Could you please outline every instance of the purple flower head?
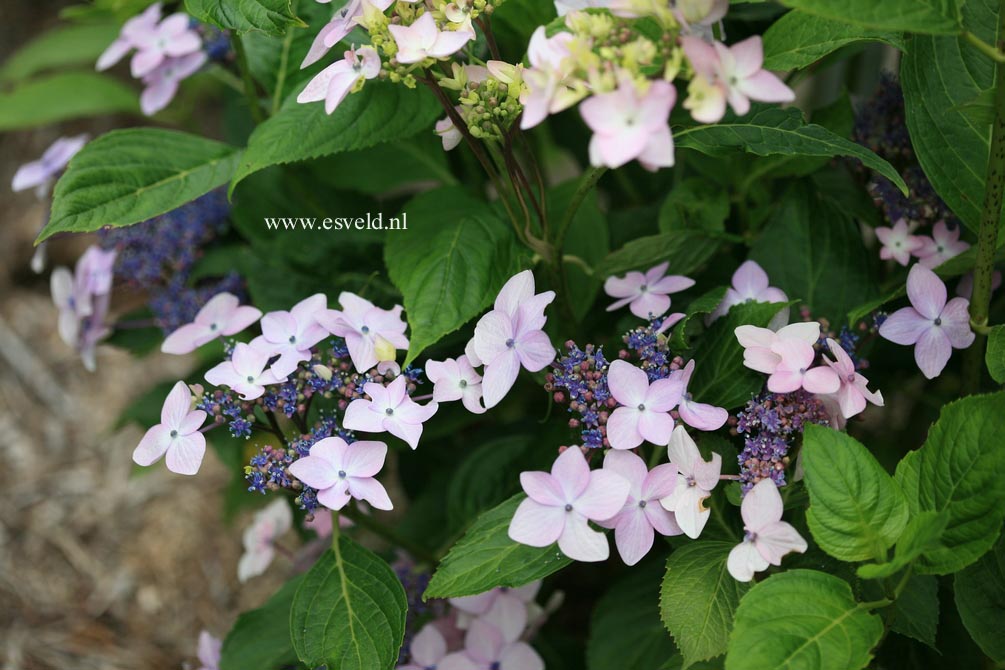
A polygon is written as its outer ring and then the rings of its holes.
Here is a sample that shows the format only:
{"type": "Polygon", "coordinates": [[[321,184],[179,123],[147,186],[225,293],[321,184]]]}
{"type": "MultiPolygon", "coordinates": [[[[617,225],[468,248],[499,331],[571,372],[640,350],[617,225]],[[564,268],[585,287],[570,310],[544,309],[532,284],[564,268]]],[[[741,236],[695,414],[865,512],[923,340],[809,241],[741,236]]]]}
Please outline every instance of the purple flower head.
{"type": "Polygon", "coordinates": [[[646,319],[662,316],[672,306],[669,294],[682,291],[694,285],[694,280],[681,275],[665,275],[670,263],[664,262],[652,268],[645,273],[631,271],[622,277],[610,277],[605,281],[604,289],[607,294],[618,299],[608,307],[606,311],[613,311],[628,305],[634,315],[646,319]]]}
{"type": "Polygon", "coordinates": [[[620,406],[612,413],[608,421],[607,434],[612,448],[623,450],[637,448],[644,440],[659,445],[666,444],[674,427],[674,421],[669,413],[681,400],[686,381],[680,377],[657,380],[650,384],[648,377],[644,371],[622,360],[617,360],[611,364],[608,375],[608,382],[611,393],[620,406]]]}
{"type": "Polygon", "coordinates": [[[198,472],[205,453],[206,443],[204,435],[199,431],[207,416],[203,410],[192,410],[192,395],[187,385],[180,380],[174,386],[164,402],[161,412],[161,423],[149,428],[133,452],[133,461],[142,466],[148,466],[164,457],[169,470],[178,474],[193,475],[198,472]]]}
{"type": "Polygon", "coordinates": [[[734,578],[742,582],[751,582],[755,573],[765,570],[771,565],[780,566],[782,557],[791,552],[804,553],[809,547],[793,526],[781,520],[783,512],[783,501],[773,481],[765,479],[753,486],[743,499],[740,512],[744,522],[745,539],[732,549],[727,560],[727,569],[734,578]]]}
{"type": "Polygon", "coordinates": [[[348,444],[340,437],[329,437],[319,441],[311,447],[309,455],[299,459],[289,466],[289,472],[304,483],[317,491],[317,499],[319,503],[333,510],[340,510],[353,498],[365,501],[376,509],[391,510],[393,506],[382,484],[374,478],[383,466],[387,450],[387,445],[381,442],[359,441],[348,444]]]}

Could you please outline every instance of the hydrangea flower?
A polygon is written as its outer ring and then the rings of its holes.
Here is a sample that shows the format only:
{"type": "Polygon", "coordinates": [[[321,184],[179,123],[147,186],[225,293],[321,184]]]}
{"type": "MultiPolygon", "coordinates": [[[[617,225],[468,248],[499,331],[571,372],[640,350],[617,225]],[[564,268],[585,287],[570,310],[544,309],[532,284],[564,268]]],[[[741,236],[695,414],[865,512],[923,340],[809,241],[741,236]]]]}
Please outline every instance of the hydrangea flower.
{"type": "Polygon", "coordinates": [[[671,373],[671,377],[676,379],[681,385],[681,397],[677,409],[681,420],[689,426],[704,431],[710,431],[717,430],[723,426],[729,417],[728,411],[723,408],[704,403],[695,402],[687,391],[695,366],[694,360],[690,360],[684,368],[671,373]]]}
{"type": "Polygon", "coordinates": [[[590,163],[596,167],[618,168],[635,159],[652,172],[661,167],[671,167],[674,163],[674,147],[671,132],[668,124],[670,113],[676,101],[676,91],[672,84],[661,80],[650,82],[646,90],[640,90],[634,80],[625,76],[614,91],[591,96],[579,106],[580,114],[593,133],[589,146],[590,163]]]}
{"type": "MultiPolygon", "coordinates": [[[[780,289],[769,286],[769,279],[767,274],[759,264],[752,260],[742,263],[732,276],[732,285],[727,291],[723,300],[709,316],[706,322],[710,323],[727,314],[730,308],[735,305],[752,302],[761,303],[779,303],[788,301],[787,295],[780,289]]],[[[769,329],[776,330],[788,323],[789,309],[784,307],[769,325],[769,329]]]]}
{"type": "Polygon", "coordinates": [[[113,269],[117,255],[115,249],[106,251],[95,245],[90,245],[78,260],[75,269],[76,280],[80,283],[81,289],[94,296],[105,296],[111,292],[114,275],[113,269]]]}
{"type": "Polygon", "coordinates": [[[408,326],[401,316],[403,308],[397,304],[391,311],[377,307],[369,301],[349,292],[342,292],[338,297],[342,310],[330,310],[318,315],[318,322],[333,334],[344,339],[354,366],[358,372],[365,373],[380,362],[395,359],[395,349],[407,349],[410,343],[404,333],[408,326]]]}
{"type": "Polygon", "coordinates": [[[310,449],[309,455],[299,459],[289,466],[289,472],[305,484],[317,490],[317,501],[331,510],[340,510],[353,498],[365,501],[378,510],[391,510],[393,506],[384,487],[374,476],[382,469],[387,451],[386,443],[373,441],[358,441],[348,444],[341,437],[328,437],[318,441],[310,449]]]}
{"type": "Polygon", "coordinates": [[[920,250],[924,245],[923,239],[911,234],[911,230],[907,223],[904,219],[900,219],[891,227],[877,227],[875,231],[877,238],[882,245],[880,252],[880,258],[884,260],[892,259],[901,265],[907,267],[912,254],[920,250]]]}
{"type": "Polygon", "coordinates": [[[581,451],[574,447],[565,450],[554,462],[550,473],[534,471],[520,473],[521,484],[528,498],[521,502],[509,526],[508,536],[516,542],[537,547],[546,547],[557,541],[560,550],[571,559],[582,561],[603,561],[609,557],[609,545],[603,533],[591,529],[587,522],[610,519],[622,509],[629,493],[630,485],[624,478],[610,471],[598,470],[591,471],[581,451]]]}
{"type": "Polygon", "coordinates": [[[838,375],[840,382],[840,387],[835,396],[843,417],[847,419],[860,413],[866,408],[867,401],[882,407],[884,402],[881,392],[872,392],[868,390],[868,380],[856,370],[855,363],[841,345],[833,339],[828,338],[827,345],[835,360],[824,357],[824,361],[838,375]]]}
{"type": "Polygon", "coordinates": [[[143,24],[143,28],[130,32],[130,40],[136,51],[131,61],[131,72],[133,77],[142,78],[154,71],[168,59],[185,57],[200,51],[202,44],[201,36],[191,26],[190,17],[183,13],[177,13],[165,18],[154,26],[143,24]]]}
{"type": "Polygon", "coordinates": [[[932,269],[969,249],[971,245],[967,241],[960,240],[961,226],[950,228],[943,219],[935,223],[932,233],[932,237],[922,236],[918,238],[921,243],[917,249],[913,250],[913,254],[920,259],[920,264],[928,268],[932,269]]]}
{"type": "Polygon", "coordinates": [[[147,37],[155,31],[158,24],[161,20],[163,7],[161,2],[156,2],[148,7],[144,12],[126,21],[121,30],[118,38],[111,43],[101,55],[95,65],[98,71],[103,71],[115,65],[129,52],[139,47],[147,37]]]}
{"type": "Polygon", "coordinates": [[[441,31],[438,27],[432,13],[427,11],[409,26],[390,24],[388,28],[398,47],[397,59],[399,63],[406,64],[418,63],[428,58],[445,58],[455,53],[474,38],[474,34],[466,31],[441,31]]]}
{"type": "Polygon", "coordinates": [[[388,432],[404,441],[413,449],[417,448],[423,429],[423,423],[436,413],[438,406],[435,401],[422,405],[415,403],[407,393],[407,377],[402,375],[397,377],[387,386],[371,382],[366,383],[362,389],[371,399],[361,398],[352,401],[347,407],[343,423],[346,429],[374,433],[388,432]]]}
{"type": "Polygon", "coordinates": [[[795,98],[793,91],[774,74],[763,69],[763,48],[760,36],[754,36],[728,47],[720,42],[709,44],[697,36],[683,36],[681,42],[684,50],[696,73],[689,91],[689,97],[683,106],[690,110],[695,120],[704,123],[716,123],[724,117],[727,102],[736,114],[741,116],[749,113],[751,100],[765,102],[792,102],[795,98]]]}
{"type": "Polygon", "coordinates": [[[235,335],[258,321],[262,315],[261,311],[251,306],[241,306],[238,298],[231,293],[223,292],[213,297],[200,309],[192,323],[182,326],[170,334],[161,345],[161,352],[180,355],[190,353],[199,347],[219,337],[235,335]]]}
{"type": "Polygon", "coordinates": [[[462,355],[456,360],[449,358],[441,362],[432,360],[426,361],[425,370],[427,378],[434,384],[433,395],[433,400],[439,403],[461,400],[465,408],[472,413],[479,414],[483,413],[487,410],[482,404],[482,378],[471,365],[466,356],[462,355]]]}
{"type": "Polygon", "coordinates": [[[47,194],[50,185],[66,166],[74,155],[80,151],[90,138],[86,133],[72,137],[61,137],[48,147],[39,159],[20,166],[15,173],[11,185],[12,190],[17,192],[31,188],[35,188],[37,197],[42,198],[47,194]]]}
{"type": "Polygon", "coordinates": [[[270,366],[273,373],[278,377],[287,377],[294,373],[301,361],[310,361],[312,356],[311,349],[328,336],[328,331],[317,322],[317,316],[327,310],[327,297],[323,294],[316,294],[299,302],[288,311],[277,311],[266,314],[261,321],[262,335],[255,338],[250,343],[251,347],[271,357],[279,356],[270,366]]]}
{"type": "Polygon", "coordinates": [[[178,58],[172,58],[165,60],[142,78],[145,87],[140,97],[141,111],[148,116],[152,116],[168,106],[178,91],[179,83],[196,72],[208,61],[208,56],[202,51],[195,52],[178,58]]]}
{"type": "Polygon", "coordinates": [[[634,449],[646,441],[659,445],[665,444],[674,428],[674,421],[669,412],[681,401],[685,381],[678,377],[657,380],[650,383],[645,371],[622,360],[615,360],[610,365],[608,373],[608,385],[611,395],[620,405],[610,416],[607,423],[607,436],[612,448],[620,450],[634,449]]]}
{"type": "Polygon", "coordinates": [[[441,139],[444,151],[450,151],[457,147],[461,142],[463,138],[461,131],[455,126],[452,119],[448,116],[438,121],[435,125],[434,131],[441,139]]]}
{"type": "Polygon", "coordinates": [[[187,385],[180,381],[175,384],[165,400],[161,412],[161,423],[149,428],[132,454],[133,461],[142,466],[151,465],[164,457],[167,468],[172,472],[185,475],[193,475],[198,472],[205,453],[206,445],[205,437],[199,430],[206,418],[206,412],[199,410],[192,410],[192,395],[187,385]]]}
{"type": "Polygon", "coordinates": [[[827,366],[812,367],[816,354],[815,347],[803,340],[792,338],[773,343],[771,350],[780,357],[780,361],[767,380],[767,389],[774,393],[788,393],[802,388],[809,392],[823,395],[835,393],[839,390],[841,383],[835,370],[827,366]]]}
{"type": "Polygon", "coordinates": [[[574,39],[572,35],[563,31],[548,38],[545,26],[540,26],[534,32],[529,43],[527,56],[530,66],[524,73],[526,89],[522,94],[520,100],[524,107],[520,125],[523,130],[530,129],[541,123],[550,114],[558,113],[572,105],[579,97],[575,95],[564,95],[568,73],[568,63],[571,59],[569,45],[574,39]]]}
{"type": "Polygon", "coordinates": [[[291,510],[286,500],[279,497],[256,514],[252,522],[243,534],[243,542],[244,552],[238,563],[238,580],[243,583],[253,577],[263,574],[271,563],[275,555],[275,542],[292,528],[293,519],[291,510]]]}
{"type": "MultiPolygon", "coordinates": [[[[325,25],[316,37],[311,46],[301,65],[301,70],[308,67],[322,58],[333,47],[347,37],[356,26],[364,11],[364,4],[367,4],[379,11],[384,12],[393,4],[394,0],[348,0],[341,9],[337,11],[329,23],[325,25]]],[[[330,2],[330,0],[317,0],[324,3],[330,2]]]]}
{"type": "Polygon", "coordinates": [[[669,440],[668,453],[670,463],[677,468],[677,481],[671,493],[660,501],[664,508],[674,513],[677,524],[688,537],[695,539],[700,535],[710,515],[710,510],[704,506],[704,500],[709,497],[718,482],[721,471],[721,455],[713,452],[711,461],[704,461],[695,443],[683,426],[676,426],[669,440]]]}
{"type": "Polygon", "coordinates": [[[359,82],[376,78],[380,74],[381,64],[380,56],[373,47],[365,46],[356,49],[350,49],[346,51],[343,59],[324,69],[311,80],[297,98],[298,103],[306,103],[324,100],[326,113],[331,114],[359,82]]]}
{"type": "Polygon", "coordinates": [[[205,379],[212,384],[218,386],[228,386],[236,392],[245,400],[254,400],[264,395],[266,386],[284,382],[287,377],[279,377],[270,369],[266,369],[269,359],[268,355],[256,350],[246,343],[236,343],[231,359],[222,362],[206,372],[205,379]]]}
{"type": "Polygon", "coordinates": [[[465,645],[463,650],[449,654],[436,666],[437,670],[544,670],[545,666],[543,661],[534,649],[526,643],[504,635],[497,627],[481,619],[476,619],[471,624],[465,637],[465,645]]]}
{"type": "Polygon", "coordinates": [[[781,520],[783,512],[783,502],[774,482],[769,479],[763,479],[751,488],[744,497],[741,506],[741,513],[744,523],[745,536],[743,541],[732,549],[727,560],[727,569],[736,580],[743,582],[751,581],[755,573],[765,570],[771,565],[780,566],[782,557],[791,552],[804,553],[809,546],[792,525],[781,520]]]}
{"type": "Polygon", "coordinates": [[[458,610],[457,622],[459,627],[466,628],[473,618],[481,617],[499,625],[503,629],[510,627],[506,622],[518,622],[521,616],[524,623],[511,626],[519,629],[516,634],[521,633],[531,610],[537,607],[534,601],[540,589],[542,582],[538,580],[517,588],[496,588],[481,594],[450,599],[450,604],[458,610]]]}
{"type": "MultiPolygon", "coordinates": [[[[666,275],[670,263],[664,262],[644,272],[631,271],[622,277],[609,277],[604,284],[604,289],[607,295],[618,299],[608,307],[606,311],[613,311],[628,305],[632,314],[644,319],[662,316],[670,307],[672,302],[669,294],[686,290],[695,284],[694,280],[682,275],[666,275]]],[[[666,325],[668,329],[672,324],[666,325]]]]}
{"type": "Polygon", "coordinates": [[[610,450],[604,458],[603,468],[619,475],[629,482],[630,486],[628,498],[620,511],[613,518],[597,522],[601,526],[615,529],[615,544],[623,561],[628,565],[635,565],[652,549],[656,531],[665,536],[673,536],[683,534],[673,514],[661,506],[660,500],[670,496],[677,482],[677,468],[672,464],[661,464],[649,471],[643,459],[631,452],[610,450]]]}
{"type": "Polygon", "coordinates": [[[219,670],[223,644],[221,640],[213,636],[208,632],[206,630],[201,631],[198,639],[197,656],[200,666],[197,670],[219,670]]]}
{"type": "Polygon", "coordinates": [[[879,329],[879,334],[886,339],[901,345],[914,345],[915,360],[926,378],[932,379],[940,375],[951,355],[953,348],[965,349],[974,342],[975,336],[970,326],[969,301],[959,297],[947,301],[947,291],[945,285],[933,271],[917,263],[912,267],[907,280],[907,292],[912,306],[903,308],[888,316],[879,329]]]}
{"type": "Polygon", "coordinates": [[[441,662],[448,652],[447,642],[434,623],[428,623],[415,636],[408,647],[410,662],[406,664],[397,666],[395,670],[428,670],[432,668],[439,668],[441,662]]]}
{"type": "Polygon", "coordinates": [[[52,299],[58,313],[57,329],[61,339],[69,346],[76,348],[82,323],[85,318],[93,313],[91,294],[77,281],[73,273],[66,268],[56,267],[50,276],[50,286],[52,299]]]}
{"type": "Polygon", "coordinates": [[[811,345],[815,344],[820,338],[820,324],[816,322],[800,322],[785,326],[776,332],[767,328],[761,328],[749,325],[737,327],[734,331],[738,341],[744,348],[744,365],[749,368],[769,375],[773,374],[782,360],[782,356],[773,349],[775,345],[788,340],[799,340],[811,345]]]}

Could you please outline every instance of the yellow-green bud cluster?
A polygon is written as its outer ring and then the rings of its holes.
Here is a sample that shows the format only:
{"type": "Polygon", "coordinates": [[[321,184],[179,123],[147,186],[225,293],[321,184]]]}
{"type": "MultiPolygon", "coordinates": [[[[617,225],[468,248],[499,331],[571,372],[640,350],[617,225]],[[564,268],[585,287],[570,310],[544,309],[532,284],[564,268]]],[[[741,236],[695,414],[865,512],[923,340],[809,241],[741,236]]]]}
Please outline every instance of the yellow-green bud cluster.
{"type": "Polygon", "coordinates": [[[459,99],[462,115],[472,135],[477,138],[485,140],[501,140],[523,110],[519,100],[520,83],[516,85],[502,81],[490,75],[486,80],[479,82],[468,81],[462,91],[459,99]]]}

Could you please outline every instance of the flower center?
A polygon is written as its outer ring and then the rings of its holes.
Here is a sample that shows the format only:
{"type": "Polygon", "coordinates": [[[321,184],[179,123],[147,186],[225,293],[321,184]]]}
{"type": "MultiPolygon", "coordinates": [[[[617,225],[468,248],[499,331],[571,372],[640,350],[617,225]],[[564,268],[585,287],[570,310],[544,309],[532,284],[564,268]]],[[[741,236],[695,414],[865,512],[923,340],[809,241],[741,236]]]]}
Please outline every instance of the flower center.
{"type": "Polygon", "coordinates": [[[511,339],[506,340],[505,344],[507,348],[513,348],[515,344],[515,340],[513,338],[509,338],[511,339]]]}
{"type": "Polygon", "coordinates": [[[934,325],[936,326],[940,326],[942,325],[942,321],[941,317],[937,317],[934,321],[934,325]]]}
{"type": "Polygon", "coordinates": [[[365,325],[361,327],[361,333],[366,334],[368,334],[370,330],[368,326],[365,325]]]}
{"type": "Polygon", "coordinates": [[[389,416],[390,416],[394,414],[394,409],[390,407],[389,407],[385,409],[385,414],[389,416]]]}
{"type": "Polygon", "coordinates": [[[566,512],[570,512],[573,510],[573,506],[570,504],[566,504],[564,507],[564,508],[566,512]]]}
{"type": "Polygon", "coordinates": [[[218,327],[217,323],[213,322],[214,323],[211,323],[209,327],[211,331],[215,331],[219,328],[218,327]]]}
{"type": "Polygon", "coordinates": [[[172,439],[177,437],[179,433],[178,432],[177,430],[173,430],[170,432],[170,436],[172,439]]]}
{"type": "Polygon", "coordinates": [[[253,376],[249,375],[248,377],[247,375],[247,382],[249,383],[253,383],[255,379],[253,376]]]}
{"type": "Polygon", "coordinates": [[[646,408],[644,404],[642,403],[640,403],[637,407],[638,410],[640,411],[644,411],[646,408]]]}
{"type": "Polygon", "coordinates": [[[639,291],[643,293],[647,291],[648,289],[648,285],[644,284],[639,287],[639,291]]]}
{"type": "Polygon", "coordinates": [[[462,388],[466,388],[468,385],[468,381],[462,378],[459,382],[459,386],[462,388]]]}
{"type": "Polygon", "coordinates": [[[647,503],[648,502],[644,500],[640,500],[638,504],[639,507],[644,509],[646,507],[647,503]]]}
{"type": "Polygon", "coordinates": [[[694,487],[697,485],[693,476],[688,476],[686,479],[687,486],[690,487],[694,487]]]}
{"type": "Polygon", "coordinates": [[[856,377],[855,373],[850,373],[847,377],[847,381],[851,383],[853,383],[854,382],[856,377]]]}
{"type": "Polygon", "coordinates": [[[296,337],[293,335],[292,334],[289,338],[289,343],[294,344],[296,341],[296,337]]]}
{"type": "Polygon", "coordinates": [[[339,470],[337,474],[338,474],[339,479],[345,479],[347,475],[345,471],[343,470],[339,470]]]}

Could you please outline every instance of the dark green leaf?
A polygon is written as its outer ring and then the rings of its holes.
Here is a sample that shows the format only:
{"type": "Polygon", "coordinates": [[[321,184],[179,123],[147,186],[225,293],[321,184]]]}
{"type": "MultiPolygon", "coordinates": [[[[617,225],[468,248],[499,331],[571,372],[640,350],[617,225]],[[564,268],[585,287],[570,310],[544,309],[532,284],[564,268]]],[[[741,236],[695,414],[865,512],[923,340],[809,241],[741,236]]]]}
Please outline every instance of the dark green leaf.
{"type": "Polygon", "coordinates": [[[669,233],[673,231],[691,229],[712,232],[721,232],[724,228],[725,221],[729,214],[730,208],[728,192],[701,178],[696,177],[683,180],[671,190],[662,204],[659,214],[659,225],[661,233],[669,233]]]}
{"type": "Polygon", "coordinates": [[[297,663],[297,655],[293,648],[288,623],[295,594],[304,578],[301,574],[287,582],[262,607],[240,614],[224,641],[219,666],[219,670],[272,670],[297,663]]]}
{"type": "Polygon", "coordinates": [[[1005,638],[1002,634],[1001,624],[1005,619],[1005,541],[999,540],[994,547],[976,562],[957,574],[954,580],[956,605],[965,626],[974,640],[988,656],[998,663],[1005,662],[1005,638]]]}
{"type": "MultiPolygon", "coordinates": [[[[571,224],[565,243],[564,254],[582,259],[590,266],[596,266],[610,252],[610,245],[607,219],[600,209],[595,189],[582,202],[571,224]]],[[[589,276],[580,265],[568,261],[565,266],[569,296],[576,317],[580,320],[586,318],[602,285],[602,277],[595,273],[589,276]]],[[[564,183],[554,188],[548,193],[547,202],[548,211],[557,213],[565,211],[578,185],[578,179],[564,183]]]]}
{"type": "Polygon", "coordinates": [[[764,68],[770,70],[787,70],[800,69],[849,44],[866,41],[881,42],[902,50],[904,46],[903,34],[855,26],[840,20],[832,20],[798,10],[794,10],[786,14],[772,25],[763,35],[764,59],[764,68]]]}
{"type": "Polygon", "coordinates": [[[687,330],[695,316],[711,314],[724,299],[727,289],[726,287],[718,287],[696,298],[689,303],[685,312],[686,316],[673,327],[670,343],[670,349],[676,351],[690,348],[687,330]]]}
{"type": "Polygon", "coordinates": [[[6,131],[43,126],[73,119],[119,113],[139,113],[138,95],[132,88],[108,76],[93,72],[66,72],[44,76],[24,82],[9,92],[0,94],[0,131],[6,131]]]}
{"type": "Polygon", "coordinates": [[[991,376],[998,384],[1005,384],[1005,326],[1000,325],[992,327],[988,337],[986,356],[986,365],[991,376]]]}
{"type": "Polygon", "coordinates": [[[502,502],[519,490],[519,465],[524,454],[538,442],[528,435],[507,435],[480,445],[466,455],[452,476],[447,492],[447,511],[451,527],[462,527],[482,512],[502,502]]]}
{"type": "Polygon", "coordinates": [[[892,576],[907,566],[924,552],[937,549],[941,542],[942,535],[948,522],[948,513],[944,510],[940,512],[927,511],[914,514],[897,540],[893,559],[884,563],[861,565],[856,572],[859,576],[866,579],[876,579],[892,576]]]}
{"type": "Polygon", "coordinates": [[[281,35],[293,26],[306,26],[295,14],[292,8],[292,0],[185,0],[185,11],[198,20],[224,30],[231,30],[241,33],[252,31],[260,31],[270,34],[281,35]]]}
{"type": "Polygon", "coordinates": [[[962,0],[884,0],[880,3],[873,0],[782,0],[782,4],[827,18],[873,29],[936,34],[955,34],[961,31],[960,7],[962,0]]]}
{"type": "Polygon", "coordinates": [[[693,272],[706,262],[718,250],[719,242],[702,232],[693,230],[676,230],[667,233],[634,239],[605,257],[595,268],[595,274],[602,278],[622,274],[631,270],[646,270],[653,266],[665,261],[669,262],[669,272],[673,274],[687,274],[693,272]]]}
{"type": "Polygon", "coordinates": [[[46,32],[26,44],[8,58],[0,69],[0,79],[10,81],[21,80],[37,73],[51,69],[83,64],[92,68],[99,57],[119,33],[119,26],[114,23],[104,22],[80,25],[62,25],[46,32]]]}
{"type": "Polygon", "coordinates": [[[894,631],[917,640],[934,648],[939,617],[938,579],[930,575],[913,575],[894,603],[894,617],[891,627],[894,631]]]}

